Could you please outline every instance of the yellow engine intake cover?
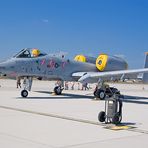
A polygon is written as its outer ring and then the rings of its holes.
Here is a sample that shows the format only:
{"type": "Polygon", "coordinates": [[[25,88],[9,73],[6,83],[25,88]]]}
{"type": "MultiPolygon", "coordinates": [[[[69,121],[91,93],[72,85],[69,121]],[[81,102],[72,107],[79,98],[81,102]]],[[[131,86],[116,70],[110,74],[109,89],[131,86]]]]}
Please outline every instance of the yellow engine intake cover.
{"type": "Polygon", "coordinates": [[[73,59],[76,61],[82,62],[86,62],[86,57],[82,55],[78,55],[73,59]]]}
{"type": "Polygon", "coordinates": [[[107,64],[108,56],[109,55],[104,54],[100,54],[96,61],[96,67],[97,67],[99,71],[103,71],[105,68],[107,64]]]}

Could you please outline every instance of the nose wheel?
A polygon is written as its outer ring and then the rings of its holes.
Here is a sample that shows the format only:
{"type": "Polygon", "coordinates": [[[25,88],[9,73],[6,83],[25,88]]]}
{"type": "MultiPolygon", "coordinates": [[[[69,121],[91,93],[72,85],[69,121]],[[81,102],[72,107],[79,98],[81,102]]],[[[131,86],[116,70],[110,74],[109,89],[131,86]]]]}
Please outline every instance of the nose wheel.
{"type": "Polygon", "coordinates": [[[21,96],[24,98],[26,98],[28,95],[28,91],[26,90],[22,90],[21,92],[21,96]]]}

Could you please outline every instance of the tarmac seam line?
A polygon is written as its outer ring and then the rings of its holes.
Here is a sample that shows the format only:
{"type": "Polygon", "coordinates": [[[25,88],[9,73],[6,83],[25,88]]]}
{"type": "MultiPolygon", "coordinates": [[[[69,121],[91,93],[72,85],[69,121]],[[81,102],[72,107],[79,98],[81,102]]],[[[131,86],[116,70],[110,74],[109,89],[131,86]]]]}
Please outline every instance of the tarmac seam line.
{"type": "Polygon", "coordinates": [[[26,141],[33,144],[41,145],[47,147],[57,148],[54,146],[46,144],[36,141],[25,138],[16,136],[14,135],[9,134],[0,132],[0,135],[8,136],[9,137],[14,138],[18,140],[26,141]]]}
{"type": "Polygon", "coordinates": [[[37,115],[45,116],[50,117],[62,119],[74,121],[84,123],[90,124],[104,126],[100,123],[96,122],[82,119],[78,119],[71,117],[63,116],[55,114],[47,113],[45,113],[34,111],[22,109],[12,107],[4,106],[0,106],[0,108],[11,110],[16,111],[24,112],[25,113],[29,113],[37,115]]]}
{"type": "MultiPolygon", "coordinates": [[[[71,117],[63,116],[55,114],[47,113],[45,113],[34,111],[22,109],[11,107],[5,106],[1,106],[0,104],[0,108],[11,110],[16,111],[27,113],[31,113],[31,114],[43,116],[57,118],[57,119],[61,119],[73,121],[82,123],[94,125],[98,125],[104,127],[106,127],[106,125],[98,122],[88,120],[82,119],[78,119],[71,117]]],[[[148,134],[148,131],[139,129],[134,129],[136,128],[130,129],[131,128],[125,130],[133,132],[141,133],[146,134],[148,134]]]]}

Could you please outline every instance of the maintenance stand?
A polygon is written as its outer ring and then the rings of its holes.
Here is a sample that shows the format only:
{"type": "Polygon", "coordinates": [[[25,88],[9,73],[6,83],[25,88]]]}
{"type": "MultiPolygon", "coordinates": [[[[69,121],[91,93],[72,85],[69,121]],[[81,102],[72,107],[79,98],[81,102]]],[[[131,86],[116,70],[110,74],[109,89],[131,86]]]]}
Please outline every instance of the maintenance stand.
{"type": "Polygon", "coordinates": [[[114,96],[105,99],[105,111],[101,111],[98,115],[98,120],[101,122],[110,123],[116,124],[116,125],[120,123],[122,119],[122,104],[123,104],[122,102],[121,95],[115,94],[112,95],[114,96]]]}

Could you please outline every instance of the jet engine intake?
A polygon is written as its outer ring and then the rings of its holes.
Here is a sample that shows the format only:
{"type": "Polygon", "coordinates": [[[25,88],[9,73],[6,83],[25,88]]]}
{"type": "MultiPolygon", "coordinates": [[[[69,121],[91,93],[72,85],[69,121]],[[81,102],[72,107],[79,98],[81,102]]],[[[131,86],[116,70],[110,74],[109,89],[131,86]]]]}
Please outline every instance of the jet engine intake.
{"type": "Polygon", "coordinates": [[[96,68],[100,71],[111,71],[122,70],[126,70],[128,68],[128,64],[127,63],[123,58],[115,56],[110,56],[106,54],[100,54],[96,60],[96,68]]]}
{"type": "Polygon", "coordinates": [[[96,63],[96,59],[97,58],[88,56],[80,55],[76,55],[74,59],[75,61],[82,62],[86,62],[95,64],[96,63]]]}

